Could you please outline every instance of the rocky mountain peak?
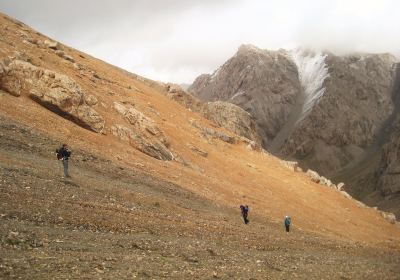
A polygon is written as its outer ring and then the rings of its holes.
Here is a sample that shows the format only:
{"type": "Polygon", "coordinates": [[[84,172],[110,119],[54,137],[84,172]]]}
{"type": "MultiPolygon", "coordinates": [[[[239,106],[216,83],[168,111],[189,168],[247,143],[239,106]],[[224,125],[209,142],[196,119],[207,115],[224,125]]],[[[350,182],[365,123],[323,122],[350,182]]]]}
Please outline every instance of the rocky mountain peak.
{"type": "MultiPolygon", "coordinates": [[[[362,162],[368,162],[373,155],[377,158],[368,165],[369,174],[379,174],[379,158],[382,154],[382,148],[385,142],[391,141],[391,147],[396,147],[390,137],[390,130],[396,110],[394,87],[396,83],[396,57],[387,53],[379,54],[355,53],[339,56],[327,51],[322,52],[304,49],[270,51],[261,49],[251,45],[242,45],[236,54],[225,63],[213,74],[196,79],[189,89],[193,94],[206,101],[220,100],[236,104],[251,114],[259,127],[264,147],[275,154],[288,159],[299,160],[304,168],[311,168],[329,177],[347,181],[348,189],[351,193],[359,197],[365,197],[378,187],[376,178],[372,175],[367,183],[362,180],[353,180],[354,168],[362,162]]],[[[384,156],[393,163],[393,156],[389,157],[386,147],[384,156]]],[[[396,183],[391,179],[390,184],[400,184],[400,179],[396,183]]]]}
{"type": "Polygon", "coordinates": [[[263,52],[263,50],[251,44],[241,44],[238,49],[237,54],[245,54],[250,52],[257,53],[263,52]]]}

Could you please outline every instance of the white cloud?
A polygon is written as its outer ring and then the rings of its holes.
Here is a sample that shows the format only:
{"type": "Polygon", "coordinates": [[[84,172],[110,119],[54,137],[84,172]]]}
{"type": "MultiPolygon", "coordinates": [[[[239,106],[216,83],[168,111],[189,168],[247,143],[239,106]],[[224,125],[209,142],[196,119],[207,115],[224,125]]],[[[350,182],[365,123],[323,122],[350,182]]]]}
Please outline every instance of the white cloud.
{"type": "Polygon", "coordinates": [[[400,17],[396,16],[400,8],[400,2],[392,0],[339,0],[335,1],[313,0],[294,1],[286,0],[275,1],[249,0],[209,0],[205,1],[189,0],[116,0],[112,1],[44,0],[1,0],[0,10],[30,25],[49,36],[131,71],[156,80],[179,82],[191,82],[195,77],[204,72],[211,72],[231,56],[241,43],[250,43],[262,48],[275,49],[302,46],[330,50],[341,53],[354,51],[371,52],[391,52],[400,56],[400,37],[397,32],[400,28],[400,17]]]}

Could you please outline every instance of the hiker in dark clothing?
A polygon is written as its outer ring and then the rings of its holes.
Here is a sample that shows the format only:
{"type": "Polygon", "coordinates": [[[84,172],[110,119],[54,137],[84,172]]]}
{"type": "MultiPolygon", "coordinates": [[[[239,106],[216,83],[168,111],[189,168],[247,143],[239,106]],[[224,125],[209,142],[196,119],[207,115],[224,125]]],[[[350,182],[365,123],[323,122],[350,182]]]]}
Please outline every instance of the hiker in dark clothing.
{"type": "Polygon", "coordinates": [[[249,221],[247,217],[248,217],[249,208],[248,205],[240,205],[241,213],[244,220],[244,223],[247,224],[249,223],[249,221]]]}
{"type": "Polygon", "coordinates": [[[290,230],[291,218],[289,216],[285,216],[284,223],[285,229],[286,227],[286,229],[287,234],[290,230]]]}
{"type": "Polygon", "coordinates": [[[68,148],[67,144],[63,144],[62,147],[56,150],[57,158],[57,159],[62,161],[63,166],[64,170],[64,176],[68,178],[70,177],[69,173],[68,172],[68,161],[71,155],[71,151],[68,148]]]}

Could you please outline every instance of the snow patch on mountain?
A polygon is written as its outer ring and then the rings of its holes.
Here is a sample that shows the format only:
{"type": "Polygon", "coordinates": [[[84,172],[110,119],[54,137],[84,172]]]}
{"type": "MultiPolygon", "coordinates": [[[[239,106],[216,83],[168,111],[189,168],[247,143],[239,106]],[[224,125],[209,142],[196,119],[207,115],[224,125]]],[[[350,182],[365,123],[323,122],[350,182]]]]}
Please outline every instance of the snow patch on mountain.
{"type": "Polygon", "coordinates": [[[310,112],[313,107],[323,95],[325,91],[323,84],[326,78],[329,77],[329,73],[328,68],[325,62],[327,55],[320,52],[315,52],[302,49],[295,49],[289,52],[290,57],[296,65],[298,70],[299,78],[302,87],[304,92],[305,98],[303,105],[302,112],[300,118],[297,120],[300,121],[310,112]]]}

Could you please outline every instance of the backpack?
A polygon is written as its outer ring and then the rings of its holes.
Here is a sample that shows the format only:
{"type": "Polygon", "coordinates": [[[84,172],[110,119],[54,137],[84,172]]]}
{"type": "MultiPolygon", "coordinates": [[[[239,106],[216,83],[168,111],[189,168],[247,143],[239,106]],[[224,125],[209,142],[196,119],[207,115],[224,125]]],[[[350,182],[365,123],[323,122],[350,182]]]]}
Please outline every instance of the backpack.
{"type": "Polygon", "coordinates": [[[60,154],[60,149],[57,149],[56,152],[57,160],[61,160],[63,157],[61,153],[60,154]]]}
{"type": "Polygon", "coordinates": [[[56,150],[57,159],[59,160],[64,159],[68,159],[71,155],[71,151],[67,149],[63,148],[61,148],[56,150]]]}

